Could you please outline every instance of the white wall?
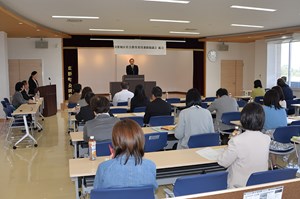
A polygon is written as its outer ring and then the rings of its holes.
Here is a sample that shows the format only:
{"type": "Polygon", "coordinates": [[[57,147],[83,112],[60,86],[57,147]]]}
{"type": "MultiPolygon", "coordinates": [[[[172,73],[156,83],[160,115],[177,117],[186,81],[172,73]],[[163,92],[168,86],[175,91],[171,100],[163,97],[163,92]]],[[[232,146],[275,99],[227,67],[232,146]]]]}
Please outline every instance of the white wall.
{"type": "Polygon", "coordinates": [[[193,86],[193,50],[167,50],[167,55],[156,56],[152,55],[115,55],[113,48],[78,48],[79,82],[83,86],[91,86],[95,93],[109,93],[109,82],[114,81],[121,81],[124,74],[126,74],[126,65],[129,65],[128,61],[132,56],[135,60],[135,64],[139,65],[139,74],[145,74],[145,81],[156,81],[157,85],[161,87],[163,91],[180,91],[185,92],[193,86]]]}
{"type": "MultiPolygon", "coordinates": [[[[33,38],[29,39],[25,38],[9,38],[7,43],[8,45],[8,59],[41,59],[42,61],[43,74],[42,75],[43,85],[48,85],[49,83],[48,79],[50,76],[52,84],[56,84],[57,90],[57,106],[60,110],[60,105],[63,101],[63,71],[62,48],[62,39],[56,39],[46,38],[43,40],[48,41],[48,49],[35,49],[35,41],[39,39],[33,38]]],[[[29,76],[32,71],[28,71],[28,78],[29,76]]]]}
{"type": "MultiPolygon", "coordinates": [[[[7,34],[4,32],[0,32],[0,72],[1,70],[0,77],[0,96],[1,102],[5,96],[6,97],[9,98],[9,91],[8,66],[8,61],[7,56],[8,58],[7,51],[7,34]]],[[[3,111],[2,106],[1,104],[0,117],[0,118],[4,118],[5,117],[5,113],[3,111]]]]}
{"type": "Polygon", "coordinates": [[[247,90],[252,89],[255,76],[255,53],[256,47],[254,43],[225,43],[230,46],[228,51],[218,51],[217,48],[218,42],[207,42],[206,47],[206,53],[210,50],[217,50],[217,59],[216,62],[211,62],[206,58],[206,96],[215,96],[216,90],[220,88],[221,84],[221,60],[243,60],[244,64],[243,71],[243,88],[247,90]]]}

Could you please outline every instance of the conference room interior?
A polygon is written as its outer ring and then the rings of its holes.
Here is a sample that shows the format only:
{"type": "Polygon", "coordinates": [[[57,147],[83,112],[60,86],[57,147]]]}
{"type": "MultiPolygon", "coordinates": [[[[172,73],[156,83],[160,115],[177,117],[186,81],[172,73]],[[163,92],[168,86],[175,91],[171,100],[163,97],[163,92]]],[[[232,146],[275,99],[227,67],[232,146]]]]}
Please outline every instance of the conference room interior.
{"type": "MultiPolygon", "coordinates": [[[[53,116],[37,119],[43,127],[42,132],[34,131],[33,135],[39,146],[34,147],[33,142],[27,141],[20,143],[17,148],[13,150],[13,144],[24,133],[20,131],[14,131],[13,137],[7,138],[9,120],[5,120],[5,113],[0,109],[0,168],[1,172],[0,185],[1,198],[75,198],[74,183],[69,176],[69,160],[73,158],[73,147],[70,143],[70,137],[68,133],[68,120],[67,101],[70,90],[68,78],[72,77],[72,84],[79,83],[83,86],[90,86],[97,95],[103,95],[110,98],[110,82],[121,82],[129,59],[133,57],[140,70],[140,74],[145,76],[145,81],[155,81],[163,90],[163,98],[170,97],[184,98],[188,89],[195,87],[199,89],[203,97],[214,97],[217,89],[227,84],[224,78],[230,79],[229,83],[234,84],[239,81],[230,92],[234,96],[244,95],[246,91],[253,90],[253,82],[256,78],[261,80],[264,88],[271,88],[282,74],[288,76],[288,83],[293,85],[294,95],[299,99],[298,76],[290,72],[284,74],[287,61],[285,57],[294,56],[299,44],[297,39],[288,41],[281,38],[285,31],[281,29],[267,31],[265,38],[262,33],[248,32],[240,34],[211,38],[153,36],[136,36],[96,35],[100,40],[90,40],[91,36],[87,34],[78,35],[64,34],[54,37],[43,37],[43,41],[47,42],[48,48],[37,48],[36,43],[41,41],[41,37],[10,37],[9,30],[0,30],[0,68],[1,72],[0,77],[0,94],[1,100],[6,97],[10,99],[13,94],[15,81],[11,81],[17,72],[19,80],[28,79],[33,68],[27,69],[22,68],[22,64],[29,67],[30,63],[38,63],[40,86],[56,85],[57,113],[53,116]],[[137,40],[182,40],[186,42],[166,42],[166,55],[126,54],[114,54],[113,39],[137,40]],[[232,68],[237,68],[236,63],[241,63],[241,70],[238,76],[233,75],[232,68]],[[289,47],[295,44],[295,50],[285,55],[281,54],[289,47]],[[209,57],[210,52],[216,53],[216,59],[209,57]],[[68,67],[72,65],[72,75],[68,74],[68,67]],[[16,70],[14,63],[18,65],[16,70]],[[230,69],[226,68],[230,64],[230,69]]],[[[164,188],[172,189],[172,185],[161,185],[156,193],[158,198],[165,198],[164,188]]],[[[289,70],[295,70],[298,59],[292,58],[289,70]]],[[[290,163],[297,164],[298,160],[295,153],[290,158],[290,163]]],[[[286,162],[278,157],[277,164],[282,167],[286,167],[286,162]]],[[[297,28],[292,29],[286,28],[294,33],[300,32],[297,28]]]]}

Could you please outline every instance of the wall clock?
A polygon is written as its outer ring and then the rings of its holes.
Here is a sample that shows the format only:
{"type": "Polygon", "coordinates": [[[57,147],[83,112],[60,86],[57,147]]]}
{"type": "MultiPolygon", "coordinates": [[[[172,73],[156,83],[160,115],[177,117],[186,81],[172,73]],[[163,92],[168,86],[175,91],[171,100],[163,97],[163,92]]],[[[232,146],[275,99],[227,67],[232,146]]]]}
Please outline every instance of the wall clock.
{"type": "Polygon", "coordinates": [[[207,56],[209,60],[209,61],[214,62],[217,60],[217,52],[214,50],[210,50],[207,54],[207,56]]]}

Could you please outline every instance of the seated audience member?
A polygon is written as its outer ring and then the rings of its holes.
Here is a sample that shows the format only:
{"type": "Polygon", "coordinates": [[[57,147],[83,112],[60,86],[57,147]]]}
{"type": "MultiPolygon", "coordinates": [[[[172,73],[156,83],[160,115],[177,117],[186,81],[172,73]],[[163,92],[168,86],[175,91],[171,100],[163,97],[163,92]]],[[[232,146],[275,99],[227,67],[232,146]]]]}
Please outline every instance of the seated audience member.
{"type": "Polygon", "coordinates": [[[127,120],[120,121],[114,126],[112,136],[112,140],[114,151],[112,159],[102,162],[98,167],[95,178],[94,183],[94,189],[107,188],[119,188],[132,187],[149,186],[153,186],[153,190],[156,190],[158,186],[156,180],[156,165],[150,160],[143,158],[144,154],[144,145],[145,141],[144,134],[140,126],[136,122],[132,120],[126,119],[127,120]]]}
{"type": "Polygon", "coordinates": [[[213,133],[214,131],[213,120],[211,114],[208,110],[201,108],[201,96],[197,89],[194,88],[189,90],[186,95],[186,106],[187,108],[181,111],[179,115],[179,120],[175,130],[175,136],[179,141],[177,147],[177,149],[182,149],[189,148],[187,144],[189,139],[191,135],[206,133],[213,133]]]}
{"type": "Polygon", "coordinates": [[[114,127],[115,123],[119,121],[119,119],[114,117],[109,116],[110,101],[105,97],[103,97],[93,96],[90,101],[90,105],[92,110],[95,114],[95,118],[86,122],[84,126],[83,133],[84,141],[88,142],[90,136],[94,136],[95,140],[98,141],[102,141],[111,140],[113,125],[114,127]]]}
{"type": "Polygon", "coordinates": [[[162,99],[161,100],[162,94],[162,89],[159,87],[157,86],[152,89],[152,97],[153,101],[149,103],[146,107],[144,118],[144,124],[149,124],[150,119],[152,116],[156,116],[171,115],[171,105],[162,99]]]}
{"type": "Polygon", "coordinates": [[[122,82],[121,84],[121,88],[122,90],[116,93],[113,98],[113,105],[116,106],[120,102],[128,102],[134,95],[131,91],[127,90],[129,89],[129,84],[126,82],[122,82]]]}
{"type": "Polygon", "coordinates": [[[248,179],[251,174],[257,172],[264,171],[268,171],[269,146],[271,140],[269,136],[265,135],[261,132],[264,122],[264,113],[263,109],[260,104],[254,103],[248,103],[243,109],[241,113],[241,124],[245,132],[234,136],[228,141],[228,146],[222,154],[218,158],[218,164],[227,168],[228,174],[228,187],[230,188],[241,187],[245,186],[248,179]]]}
{"type": "Polygon", "coordinates": [[[254,83],[254,88],[251,93],[252,100],[253,99],[256,97],[263,96],[265,95],[265,91],[262,86],[262,84],[260,80],[255,80],[254,83]]]}
{"type": "Polygon", "coordinates": [[[29,99],[30,100],[25,100],[23,97],[22,92],[24,89],[24,84],[21,82],[17,82],[15,86],[15,92],[12,98],[12,104],[16,110],[20,105],[30,102],[29,103],[35,102],[33,100],[29,99]]]}
{"type": "Polygon", "coordinates": [[[96,95],[92,92],[87,92],[85,95],[85,100],[88,105],[86,106],[82,106],[81,105],[80,110],[78,114],[77,113],[75,117],[78,122],[82,122],[85,123],[87,121],[94,119],[95,115],[95,114],[92,109],[90,105],[90,102],[91,98],[95,96],[96,95]]]}
{"type": "Polygon", "coordinates": [[[279,101],[279,95],[277,91],[272,89],[268,91],[267,91],[264,97],[264,105],[263,107],[265,115],[265,120],[263,128],[265,131],[269,131],[268,135],[269,133],[271,136],[273,132],[277,127],[286,126],[287,126],[287,117],[285,109],[280,106],[279,101]]]}
{"type": "Polygon", "coordinates": [[[238,111],[239,109],[239,107],[235,99],[231,97],[228,96],[228,92],[225,88],[221,88],[216,91],[216,96],[218,98],[214,101],[212,103],[208,108],[209,111],[211,112],[216,111],[216,118],[214,123],[215,127],[215,130],[226,130],[232,128],[227,126],[229,125],[222,124],[221,119],[222,114],[227,112],[231,112],[238,111]]]}
{"type": "Polygon", "coordinates": [[[22,82],[24,86],[24,88],[22,92],[21,92],[24,99],[27,100],[31,99],[33,98],[29,96],[28,93],[29,89],[29,85],[27,81],[25,80],[22,81],[22,82]]]}
{"type": "Polygon", "coordinates": [[[73,95],[70,96],[68,100],[69,103],[72,104],[70,103],[74,104],[77,104],[80,99],[81,95],[80,96],[81,88],[82,88],[81,84],[74,84],[73,87],[73,95]]]}
{"type": "Polygon", "coordinates": [[[281,87],[284,94],[285,100],[293,100],[293,93],[292,89],[288,86],[282,78],[279,78],[277,81],[277,85],[281,87]]]}
{"type": "Polygon", "coordinates": [[[272,87],[272,89],[277,91],[279,95],[279,103],[282,108],[286,109],[287,107],[287,103],[286,103],[284,95],[281,87],[279,86],[276,86],[272,87]]]}
{"type": "Polygon", "coordinates": [[[144,87],[140,84],[135,87],[134,97],[131,100],[130,107],[130,111],[133,112],[134,108],[139,107],[146,107],[149,103],[150,102],[148,98],[145,93],[144,87]]]}
{"type": "Polygon", "coordinates": [[[88,104],[86,100],[85,99],[85,95],[89,92],[93,92],[91,88],[89,87],[84,87],[82,90],[80,100],[78,102],[79,106],[82,107],[87,106],[88,104]]]}

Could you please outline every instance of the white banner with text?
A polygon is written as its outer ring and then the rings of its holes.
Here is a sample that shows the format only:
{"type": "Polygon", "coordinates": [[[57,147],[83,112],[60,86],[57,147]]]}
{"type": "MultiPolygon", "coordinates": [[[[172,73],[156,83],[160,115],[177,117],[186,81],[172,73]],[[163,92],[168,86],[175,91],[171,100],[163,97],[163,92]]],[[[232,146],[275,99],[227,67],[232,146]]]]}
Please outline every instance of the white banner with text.
{"type": "Polygon", "coordinates": [[[113,40],[114,46],[115,54],[134,54],[153,55],[166,55],[166,41],[154,40],[121,40],[117,39],[119,40],[113,40]]]}

